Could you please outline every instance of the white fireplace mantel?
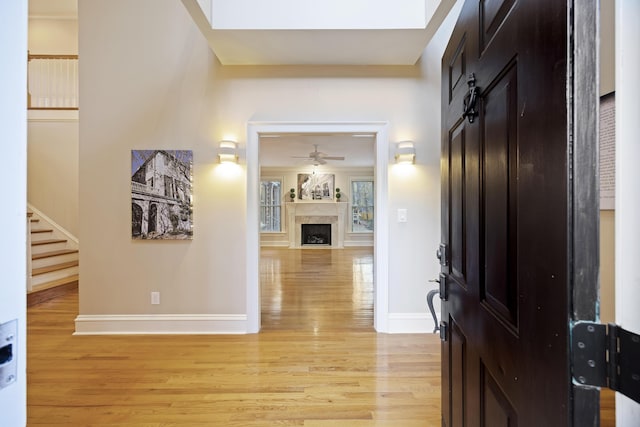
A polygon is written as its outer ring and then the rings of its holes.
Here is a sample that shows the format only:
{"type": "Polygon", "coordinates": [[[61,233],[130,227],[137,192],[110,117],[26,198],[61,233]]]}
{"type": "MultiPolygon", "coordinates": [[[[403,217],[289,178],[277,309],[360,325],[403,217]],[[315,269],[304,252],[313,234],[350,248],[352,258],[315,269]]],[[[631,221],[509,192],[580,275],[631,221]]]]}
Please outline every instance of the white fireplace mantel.
{"type": "Polygon", "coordinates": [[[342,202],[310,202],[294,202],[286,204],[287,224],[287,230],[289,238],[289,248],[312,248],[313,246],[301,245],[301,232],[302,224],[331,224],[331,249],[344,248],[345,224],[345,220],[348,203],[342,202]]]}

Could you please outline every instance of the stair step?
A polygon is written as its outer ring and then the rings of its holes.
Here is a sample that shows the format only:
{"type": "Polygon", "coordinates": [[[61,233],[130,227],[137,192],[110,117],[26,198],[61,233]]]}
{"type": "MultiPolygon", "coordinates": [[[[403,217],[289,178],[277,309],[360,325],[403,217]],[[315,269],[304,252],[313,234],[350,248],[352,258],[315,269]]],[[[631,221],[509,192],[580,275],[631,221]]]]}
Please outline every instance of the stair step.
{"type": "Polygon", "coordinates": [[[32,239],[32,243],[31,248],[32,255],[44,253],[52,251],[68,249],[72,249],[74,247],[69,246],[69,242],[65,240],[58,240],[48,239],[49,241],[44,243],[40,243],[45,240],[32,239]]]}
{"type": "Polygon", "coordinates": [[[65,243],[68,241],[64,239],[43,239],[45,240],[32,241],[32,246],[36,246],[50,244],[61,243],[65,243]]]}
{"type": "Polygon", "coordinates": [[[79,261],[75,260],[71,261],[44,267],[36,268],[32,270],[32,276],[35,276],[55,271],[63,270],[64,269],[79,266],[79,261]]]}
{"type": "Polygon", "coordinates": [[[43,233],[48,233],[53,232],[53,229],[32,229],[31,232],[32,234],[43,233]]]}
{"type": "Polygon", "coordinates": [[[27,294],[27,306],[45,302],[72,292],[77,292],[79,281],[79,251],[75,244],[59,234],[55,227],[35,214],[29,213],[28,217],[30,238],[30,265],[31,269],[29,281],[31,290],[27,294]]]}
{"type": "Polygon", "coordinates": [[[74,249],[61,249],[63,250],[58,250],[40,253],[36,254],[32,254],[32,260],[36,260],[39,259],[52,257],[69,254],[76,253],[78,253],[78,250],[74,249]]]}
{"type": "Polygon", "coordinates": [[[51,251],[47,253],[51,256],[40,257],[40,254],[36,254],[32,255],[32,270],[38,268],[50,266],[67,262],[75,261],[79,259],[79,251],[71,249],[68,250],[62,249],[59,251],[51,251]]]}

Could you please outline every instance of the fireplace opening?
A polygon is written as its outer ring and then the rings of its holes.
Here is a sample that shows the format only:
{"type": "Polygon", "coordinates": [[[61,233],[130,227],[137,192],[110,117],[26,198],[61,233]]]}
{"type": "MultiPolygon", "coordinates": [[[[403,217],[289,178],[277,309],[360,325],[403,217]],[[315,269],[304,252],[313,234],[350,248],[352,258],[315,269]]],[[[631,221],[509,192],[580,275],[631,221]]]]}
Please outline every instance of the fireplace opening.
{"type": "Polygon", "coordinates": [[[301,224],[301,245],[331,245],[331,224],[301,224]]]}

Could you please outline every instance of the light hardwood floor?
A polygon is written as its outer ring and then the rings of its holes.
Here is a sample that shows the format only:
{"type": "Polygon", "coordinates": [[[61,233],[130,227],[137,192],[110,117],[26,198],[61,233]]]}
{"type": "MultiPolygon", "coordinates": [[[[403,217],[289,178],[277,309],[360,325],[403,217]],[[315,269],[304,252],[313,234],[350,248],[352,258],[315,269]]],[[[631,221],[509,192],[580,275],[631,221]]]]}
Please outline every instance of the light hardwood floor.
{"type": "MultiPolygon", "coordinates": [[[[342,250],[309,250],[263,249],[261,254],[262,330],[261,334],[229,336],[72,336],[78,301],[77,292],[28,308],[28,426],[130,426],[137,427],[208,426],[405,427],[440,426],[440,344],[437,336],[430,334],[377,335],[373,329],[372,249],[355,248],[342,250]]],[[[611,394],[603,398],[603,426],[613,426],[611,394]]]]}
{"type": "Polygon", "coordinates": [[[440,370],[439,341],[434,334],[397,335],[377,334],[372,329],[372,249],[349,250],[264,250],[262,260],[263,333],[252,335],[228,336],[72,336],[73,320],[77,313],[77,293],[28,308],[28,426],[215,426],[400,427],[439,426],[440,398],[440,370]]]}

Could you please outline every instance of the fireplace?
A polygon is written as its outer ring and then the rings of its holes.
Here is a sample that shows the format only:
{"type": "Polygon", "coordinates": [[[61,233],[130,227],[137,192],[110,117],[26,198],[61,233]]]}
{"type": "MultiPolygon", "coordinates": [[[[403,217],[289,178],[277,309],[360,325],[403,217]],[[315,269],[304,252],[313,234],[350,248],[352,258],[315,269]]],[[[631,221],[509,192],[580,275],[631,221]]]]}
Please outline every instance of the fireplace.
{"type": "Polygon", "coordinates": [[[345,224],[346,212],[348,203],[336,202],[312,201],[314,202],[302,202],[286,203],[287,227],[287,232],[289,236],[289,248],[322,249],[326,248],[335,249],[342,249],[344,245],[345,224]],[[325,229],[324,233],[326,236],[323,243],[305,243],[302,230],[304,225],[323,225],[325,229]]]}
{"type": "Polygon", "coordinates": [[[301,224],[301,245],[318,245],[331,246],[331,224],[301,224]]]}

